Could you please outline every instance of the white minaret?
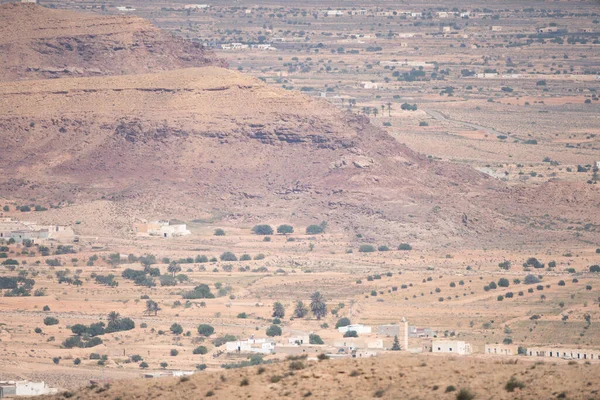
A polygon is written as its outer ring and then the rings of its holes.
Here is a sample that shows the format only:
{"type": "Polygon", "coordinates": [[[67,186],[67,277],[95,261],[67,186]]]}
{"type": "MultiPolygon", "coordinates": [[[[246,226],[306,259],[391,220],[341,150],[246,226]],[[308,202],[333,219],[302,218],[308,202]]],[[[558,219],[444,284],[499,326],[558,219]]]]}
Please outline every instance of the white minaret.
{"type": "Polygon", "coordinates": [[[408,351],[408,332],[409,328],[408,326],[408,322],[404,316],[401,320],[404,326],[404,332],[403,349],[404,351],[408,351]]]}

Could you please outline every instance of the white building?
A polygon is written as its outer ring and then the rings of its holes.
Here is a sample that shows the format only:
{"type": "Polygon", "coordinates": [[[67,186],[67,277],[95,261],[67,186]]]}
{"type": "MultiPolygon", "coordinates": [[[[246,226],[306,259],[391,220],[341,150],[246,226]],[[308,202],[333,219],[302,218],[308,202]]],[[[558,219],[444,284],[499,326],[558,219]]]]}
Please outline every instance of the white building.
{"type": "Polygon", "coordinates": [[[139,236],[159,236],[164,238],[168,238],[181,236],[190,235],[191,233],[187,228],[186,224],[170,224],[170,222],[162,220],[163,221],[156,221],[140,223],[136,224],[135,227],[136,234],[139,236]]]}
{"type": "Polygon", "coordinates": [[[205,9],[210,7],[210,5],[206,4],[188,4],[183,7],[186,9],[205,9]]]}
{"type": "Polygon", "coordinates": [[[556,347],[534,347],[530,348],[527,348],[527,356],[548,357],[578,360],[600,360],[600,350],[596,349],[572,349],[556,347]]]}
{"type": "Polygon", "coordinates": [[[518,355],[518,345],[490,344],[486,344],[484,352],[487,355],[507,355],[509,356],[518,355]]]}
{"type": "Polygon", "coordinates": [[[362,82],[362,87],[365,89],[378,89],[379,87],[378,83],[370,82],[362,82]]]}
{"type": "Polygon", "coordinates": [[[56,394],[59,390],[49,387],[45,382],[15,381],[2,381],[0,384],[0,398],[8,396],[34,396],[56,394]]]}
{"type": "Polygon", "coordinates": [[[116,6],[117,10],[123,12],[128,12],[135,11],[135,8],[128,6],[116,6]]]}
{"type": "Polygon", "coordinates": [[[288,338],[288,344],[293,345],[303,345],[310,344],[310,339],[309,335],[302,335],[300,336],[295,336],[288,338]]]}
{"type": "Polygon", "coordinates": [[[266,354],[270,354],[274,352],[275,348],[275,342],[271,339],[267,339],[263,338],[259,339],[253,338],[249,338],[248,340],[242,341],[226,342],[226,352],[246,352],[266,354]]]}
{"type": "Polygon", "coordinates": [[[461,355],[472,354],[472,349],[470,344],[463,341],[441,340],[432,340],[432,353],[452,353],[461,355]]]}
{"type": "Polygon", "coordinates": [[[372,332],[372,328],[370,326],[366,326],[359,324],[354,324],[346,326],[342,327],[339,327],[338,330],[341,333],[345,333],[349,331],[354,331],[358,334],[367,334],[372,332]]]}

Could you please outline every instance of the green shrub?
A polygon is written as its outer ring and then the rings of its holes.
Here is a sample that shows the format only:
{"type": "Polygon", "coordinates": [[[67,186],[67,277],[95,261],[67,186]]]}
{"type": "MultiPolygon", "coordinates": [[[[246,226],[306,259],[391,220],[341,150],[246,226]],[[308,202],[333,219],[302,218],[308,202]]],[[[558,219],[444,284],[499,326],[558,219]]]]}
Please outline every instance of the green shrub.
{"type": "Polygon", "coordinates": [[[466,389],[462,389],[457,393],[456,398],[456,400],[471,400],[475,398],[475,394],[470,391],[471,390],[466,389]]]}
{"type": "Polygon", "coordinates": [[[402,243],[398,246],[398,250],[408,251],[412,250],[412,246],[410,244],[406,243],[402,243]]]}
{"type": "Polygon", "coordinates": [[[207,337],[213,334],[214,333],[214,329],[211,325],[205,324],[200,324],[197,329],[199,334],[207,337]]]}
{"type": "Polygon", "coordinates": [[[387,251],[389,251],[389,247],[385,245],[382,245],[378,247],[378,251],[382,252],[387,251]]]}
{"type": "Polygon", "coordinates": [[[358,251],[362,253],[376,252],[375,251],[375,247],[371,245],[367,244],[364,244],[360,246],[358,251]]]}
{"type": "Polygon", "coordinates": [[[314,333],[309,335],[309,343],[312,344],[320,345],[324,344],[324,342],[320,336],[314,333]]]}
{"type": "Polygon", "coordinates": [[[272,235],[273,233],[273,228],[269,225],[264,224],[262,225],[257,225],[253,227],[252,232],[257,235],[272,235]]]}
{"type": "Polygon", "coordinates": [[[515,389],[521,389],[525,388],[525,384],[522,382],[516,379],[516,377],[512,376],[506,384],[504,389],[508,392],[514,392],[515,389]]]}
{"type": "Polygon", "coordinates": [[[57,325],[59,322],[59,320],[53,317],[46,317],[43,321],[45,325],[49,326],[53,325],[57,325]]]}
{"type": "Polygon", "coordinates": [[[277,233],[282,234],[290,234],[294,232],[294,228],[291,225],[283,224],[284,225],[280,225],[277,229],[277,233]]]}
{"type": "Polygon", "coordinates": [[[312,224],[314,225],[309,225],[306,229],[306,234],[312,235],[316,234],[320,234],[324,232],[324,230],[322,226],[312,224]]]}
{"type": "Polygon", "coordinates": [[[214,230],[214,236],[225,236],[225,231],[223,229],[219,228],[214,230]]]}
{"type": "Polygon", "coordinates": [[[281,336],[282,334],[282,328],[276,325],[271,325],[266,331],[267,336],[272,337],[277,336],[281,336]]]}
{"type": "Polygon", "coordinates": [[[220,257],[221,261],[237,261],[237,258],[234,253],[230,252],[224,252],[220,257]]]}
{"type": "Polygon", "coordinates": [[[350,325],[351,325],[351,322],[349,318],[343,317],[338,320],[335,326],[336,329],[350,325]]]}
{"type": "Polygon", "coordinates": [[[203,346],[198,346],[193,350],[193,354],[198,354],[202,355],[207,354],[208,350],[207,347],[203,346]]]}

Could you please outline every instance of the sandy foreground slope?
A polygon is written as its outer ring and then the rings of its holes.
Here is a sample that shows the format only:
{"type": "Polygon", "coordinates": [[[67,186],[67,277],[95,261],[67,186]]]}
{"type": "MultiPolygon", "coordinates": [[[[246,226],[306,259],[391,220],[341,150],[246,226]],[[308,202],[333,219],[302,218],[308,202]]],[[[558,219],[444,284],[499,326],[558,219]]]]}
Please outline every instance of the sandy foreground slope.
{"type": "Polygon", "coordinates": [[[203,398],[232,399],[250,398],[259,399],[293,398],[350,399],[385,398],[390,399],[455,399],[461,389],[469,390],[478,399],[548,399],[557,398],[580,399],[600,399],[598,377],[600,373],[600,365],[578,363],[570,365],[563,361],[558,363],[535,363],[518,358],[487,358],[394,354],[375,358],[316,361],[287,361],[276,364],[210,373],[199,373],[189,378],[142,379],[130,381],[120,381],[107,385],[98,385],[48,398],[99,399],[198,399],[203,398]],[[525,386],[509,393],[505,387],[512,376],[525,386]],[[452,386],[457,390],[453,391],[448,386],[452,386]]]}

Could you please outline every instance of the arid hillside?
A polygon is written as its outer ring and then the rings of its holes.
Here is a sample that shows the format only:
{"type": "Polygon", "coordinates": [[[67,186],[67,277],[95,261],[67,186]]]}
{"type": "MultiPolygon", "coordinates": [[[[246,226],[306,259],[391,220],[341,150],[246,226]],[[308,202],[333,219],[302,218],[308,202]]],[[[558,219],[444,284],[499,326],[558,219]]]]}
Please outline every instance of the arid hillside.
{"type": "Polygon", "coordinates": [[[598,398],[598,384],[595,378],[599,372],[599,365],[568,364],[564,362],[557,365],[534,364],[515,357],[511,360],[424,356],[399,354],[373,358],[316,361],[292,360],[275,364],[211,373],[199,373],[191,377],[128,381],[121,381],[109,384],[100,383],[74,392],[66,392],[50,398],[55,399],[147,399],[151,398],[172,399],[195,398],[238,399],[244,398],[273,399],[285,398],[346,399],[382,398],[387,399],[488,399],[550,399],[554,398],[585,399],[598,398]]]}
{"type": "Polygon", "coordinates": [[[78,220],[81,235],[129,234],[135,217],[219,221],[250,225],[260,221],[308,224],[325,221],[353,238],[403,240],[418,244],[453,245],[469,242],[487,246],[492,239],[498,245],[573,238],[567,227],[585,220],[588,228],[578,235],[579,240],[593,235],[600,218],[584,214],[600,198],[594,186],[549,182],[544,188],[512,187],[468,167],[434,160],[414,152],[384,131],[371,125],[367,117],[343,111],[321,100],[268,85],[258,79],[220,67],[176,68],[216,63],[212,55],[180,39],[175,39],[138,18],[104,17],[50,10],[33,5],[5,5],[0,8],[2,56],[11,61],[3,76],[27,77],[30,63],[62,69],[67,63],[101,71],[105,76],[32,80],[0,83],[0,130],[4,147],[0,167],[0,196],[12,200],[34,199],[52,204],[73,204],[77,207],[54,207],[44,218],[71,224],[78,220]],[[65,38],[82,39],[82,46],[77,47],[65,38]],[[40,57],[39,47],[52,50],[40,57]]]}
{"type": "Polygon", "coordinates": [[[70,76],[88,76],[134,74],[208,65],[226,65],[223,61],[218,59],[210,52],[195,43],[176,38],[152,26],[149,21],[137,17],[103,16],[60,10],[54,10],[34,4],[21,4],[9,3],[0,6],[0,81],[27,79],[52,78],[70,76]]]}

